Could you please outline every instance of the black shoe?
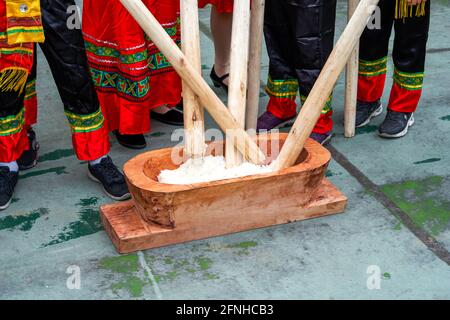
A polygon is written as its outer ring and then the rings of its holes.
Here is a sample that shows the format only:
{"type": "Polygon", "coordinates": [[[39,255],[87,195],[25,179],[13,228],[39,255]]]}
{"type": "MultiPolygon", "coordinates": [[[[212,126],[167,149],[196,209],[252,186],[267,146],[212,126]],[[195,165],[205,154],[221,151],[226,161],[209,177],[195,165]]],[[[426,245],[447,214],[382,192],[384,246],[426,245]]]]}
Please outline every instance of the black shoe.
{"type": "Polygon", "coordinates": [[[331,141],[333,137],[333,135],[331,132],[323,134],[321,134],[313,132],[312,134],[311,132],[310,138],[314,140],[324,146],[328,145],[331,141]]]}
{"type": "Polygon", "coordinates": [[[415,122],[413,113],[405,113],[388,110],[386,117],[384,121],[379,128],[379,136],[386,138],[399,138],[404,136],[407,134],[408,130],[415,122]]]}
{"type": "Polygon", "coordinates": [[[383,111],[383,107],[379,99],[376,101],[371,103],[358,101],[357,103],[356,114],[356,124],[355,124],[357,128],[366,126],[366,125],[370,123],[371,119],[380,115],[383,111]]]}
{"type": "Polygon", "coordinates": [[[21,156],[17,161],[20,170],[22,171],[30,169],[36,166],[37,164],[39,155],[38,154],[40,146],[36,138],[36,134],[33,129],[30,129],[27,134],[28,134],[29,145],[29,149],[23,152],[21,156]]]}
{"type": "Polygon", "coordinates": [[[144,135],[140,134],[134,135],[122,135],[117,129],[114,133],[119,144],[127,148],[137,150],[146,148],[147,144],[144,135]]]}
{"type": "Polygon", "coordinates": [[[89,165],[88,176],[94,181],[102,184],[105,193],[114,200],[121,201],[129,199],[131,196],[128,189],[125,179],[123,175],[117,168],[113,163],[109,156],[101,160],[99,164],[93,166],[89,165]]]}
{"type": "Polygon", "coordinates": [[[18,180],[18,172],[11,172],[8,167],[0,167],[0,211],[7,209],[11,203],[12,198],[14,191],[16,185],[18,180]]]}
{"type": "Polygon", "coordinates": [[[226,74],[221,77],[218,76],[215,70],[215,66],[214,65],[210,74],[211,79],[213,83],[216,88],[223,88],[227,93],[228,91],[228,85],[227,85],[223,82],[231,75],[227,74],[226,74]]]}
{"type": "Polygon", "coordinates": [[[179,126],[183,126],[184,124],[184,115],[182,109],[179,104],[166,113],[162,114],[152,111],[151,112],[151,118],[160,122],[170,125],[179,126]]]}

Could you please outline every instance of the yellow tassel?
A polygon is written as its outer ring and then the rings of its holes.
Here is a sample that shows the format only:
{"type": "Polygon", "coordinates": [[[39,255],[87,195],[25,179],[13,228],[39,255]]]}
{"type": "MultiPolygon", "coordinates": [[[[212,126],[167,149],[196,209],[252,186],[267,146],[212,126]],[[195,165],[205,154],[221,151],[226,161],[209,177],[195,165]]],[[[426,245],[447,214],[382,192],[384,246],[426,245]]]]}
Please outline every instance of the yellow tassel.
{"type": "Polygon", "coordinates": [[[0,92],[8,92],[13,91],[17,92],[22,93],[25,87],[27,80],[28,76],[28,72],[26,69],[18,68],[9,68],[3,70],[0,74],[0,92]]]}
{"type": "Polygon", "coordinates": [[[407,1],[405,0],[396,0],[395,13],[395,19],[403,19],[415,17],[420,17],[425,15],[425,9],[426,3],[425,1],[417,5],[409,5],[407,1]]]}

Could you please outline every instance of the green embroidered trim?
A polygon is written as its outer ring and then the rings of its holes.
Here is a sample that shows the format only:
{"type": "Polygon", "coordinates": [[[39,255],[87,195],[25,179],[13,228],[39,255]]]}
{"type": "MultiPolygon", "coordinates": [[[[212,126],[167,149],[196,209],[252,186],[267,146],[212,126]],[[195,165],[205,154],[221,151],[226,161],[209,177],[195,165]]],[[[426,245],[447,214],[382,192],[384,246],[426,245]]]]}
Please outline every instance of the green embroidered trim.
{"type": "Polygon", "coordinates": [[[373,61],[359,60],[359,75],[362,76],[368,77],[382,75],[382,74],[386,74],[387,70],[387,57],[386,57],[373,61]]]}
{"type": "Polygon", "coordinates": [[[284,98],[295,99],[297,95],[299,89],[299,85],[297,79],[292,79],[294,78],[282,80],[273,80],[269,74],[268,82],[266,87],[266,91],[270,96],[278,98],[284,98]]]}
{"type": "Polygon", "coordinates": [[[73,133],[83,133],[92,132],[97,130],[103,127],[104,122],[104,118],[103,114],[100,108],[99,110],[89,115],[78,115],[68,111],[64,111],[67,117],[71,128],[73,133]]]}
{"type": "Polygon", "coordinates": [[[27,83],[25,89],[25,99],[23,100],[28,100],[36,96],[37,95],[36,90],[36,80],[34,80],[27,83]]]}
{"type": "Polygon", "coordinates": [[[126,64],[131,64],[146,61],[148,58],[147,50],[145,49],[140,52],[135,53],[131,54],[123,54],[118,50],[108,47],[98,46],[92,43],[86,41],[85,46],[87,51],[95,55],[99,56],[112,58],[120,60],[121,63],[126,64]]]}
{"type": "Polygon", "coordinates": [[[25,111],[23,107],[22,110],[16,115],[9,116],[4,118],[0,118],[0,136],[8,136],[21,132],[23,128],[25,121],[24,113],[25,111]]]}
{"type": "Polygon", "coordinates": [[[1,50],[0,48],[0,55],[11,55],[15,54],[24,55],[30,55],[33,53],[28,50],[23,50],[19,49],[15,50],[2,48],[1,50]]]}
{"type": "Polygon", "coordinates": [[[100,90],[116,90],[121,94],[133,98],[137,99],[141,99],[145,97],[150,90],[149,78],[147,77],[139,81],[134,81],[125,77],[118,73],[99,70],[92,68],[90,68],[92,78],[96,87],[100,90]]]}
{"type": "MultiPolygon", "coordinates": [[[[142,62],[147,60],[150,62],[156,59],[148,54],[148,48],[144,45],[144,49],[139,52],[134,53],[130,54],[125,54],[121,53],[121,51],[114,48],[103,46],[99,46],[89,41],[85,41],[85,47],[88,52],[98,56],[112,58],[120,60],[121,63],[126,64],[130,64],[142,62]]],[[[179,34],[180,26],[180,19],[177,19],[173,26],[165,28],[165,30],[169,36],[174,37],[179,34]]],[[[146,34],[145,37],[146,41],[152,41],[146,34]]],[[[180,39],[175,39],[178,45],[180,44],[180,39]]]]}
{"type": "Polygon", "coordinates": [[[399,86],[407,90],[421,90],[423,86],[424,73],[410,73],[400,72],[399,70],[395,69],[394,74],[394,82],[399,86]]]}
{"type": "MultiPolygon", "coordinates": [[[[330,95],[330,96],[327,101],[321,113],[324,114],[326,114],[332,111],[333,95],[330,95]]],[[[303,95],[300,95],[300,99],[303,106],[306,101],[307,99],[307,96],[303,95]]]]}

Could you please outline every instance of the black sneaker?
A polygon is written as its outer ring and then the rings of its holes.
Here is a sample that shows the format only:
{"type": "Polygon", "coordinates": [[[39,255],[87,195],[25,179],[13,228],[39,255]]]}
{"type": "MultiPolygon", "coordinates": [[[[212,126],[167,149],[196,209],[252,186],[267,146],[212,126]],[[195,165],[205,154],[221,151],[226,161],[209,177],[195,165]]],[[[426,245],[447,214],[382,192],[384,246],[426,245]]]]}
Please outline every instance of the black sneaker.
{"type": "Polygon", "coordinates": [[[331,141],[333,137],[333,135],[330,131],[330,133],[321,134],[313,132],[312,134],[311,132],[310,138],[314,140],[324,146],[329,144],[331,141]]]}
{"type": "Polygon", "coordinates": [[[386,117],[384,121],[379,128],[379,136],[386,138],[399,138],[404,136],[407,134],[408,130],[415,122],[413,113],[405,113],[388,110],[386,117]]]}
{"type": "Polygon", "coordinates": [[[137,150],[146,148],[147,144],[145,138],[143,134],[131,135],[121,135],[117,129],[114,133],[119,144],[127,148],[137,150]]]}
{"type": "Polygon", "coordinates": [[[370,123],[371,119],[380,115],[383,111],[383,107],[379,99],[376,101],[371,103],[358,101],[357,103],[356,114],[356,126],[357,128],[366,126],[366,125],[370,123]]]}
{"type": "Polygon", "coordinates": [[[11,172],[8,167],[0,167],[0,211],[7,209],[11,203],[12,198],[14,191],[16,185],[18,180],[18,172],[11,172]]]}
{"type": "Polygon", "coordinates": [[[181,101],[180,103],[169,111],[163,114],[152,111],[151,112],[151,118],[160,122],[170,125],[179,126],[183,126],[184,124],[184,115],[182,109],[182,107],[180,107],[181,101]]]}
{"type": "Polygon", "coordinates": [[[109,156],[101,160],[99,164],[93,166],[89,165],[88,176],[94,181],[102,184],[104,191],[108,196],[117,201],[121,201],[129,199],[131,196],[128,189],[125,179],[123,175],[117,168],[113,163],[109,156]]]}
{"type": "Polygon", "coordinates": [[[30,169],[36,166],[38,161],[39,155],[38,153],[39,151],[40,146],[36,138],[36,134],[33,129],[28,130],[29,149],[23,152],[21,156],[17,161],[20,170],[22,171],[30,169]]]}

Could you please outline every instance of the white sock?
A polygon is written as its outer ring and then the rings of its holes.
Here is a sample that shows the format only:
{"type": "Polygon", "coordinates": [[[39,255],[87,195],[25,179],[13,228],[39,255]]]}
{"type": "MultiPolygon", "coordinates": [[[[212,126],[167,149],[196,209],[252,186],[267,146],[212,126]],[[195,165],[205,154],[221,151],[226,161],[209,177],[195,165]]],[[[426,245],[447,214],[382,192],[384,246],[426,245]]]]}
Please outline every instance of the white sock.
{"type": "Polygon", "coordinates": [[[11,172],[18,172],[19,170],[19,169],[18,165],[16,161],[13,162],[5,163],[4,162],[0,162],[0,166],[7,167],[9,168],[11,172]]]}
{"type": "Polygon", "coordinates": [[[99,164],[100,164],[100,163],[103,159],[107,158],[108,155],[105,155],[95,160],[91,161],[89,161],[89,164],[92,166],[99,164]]]}

